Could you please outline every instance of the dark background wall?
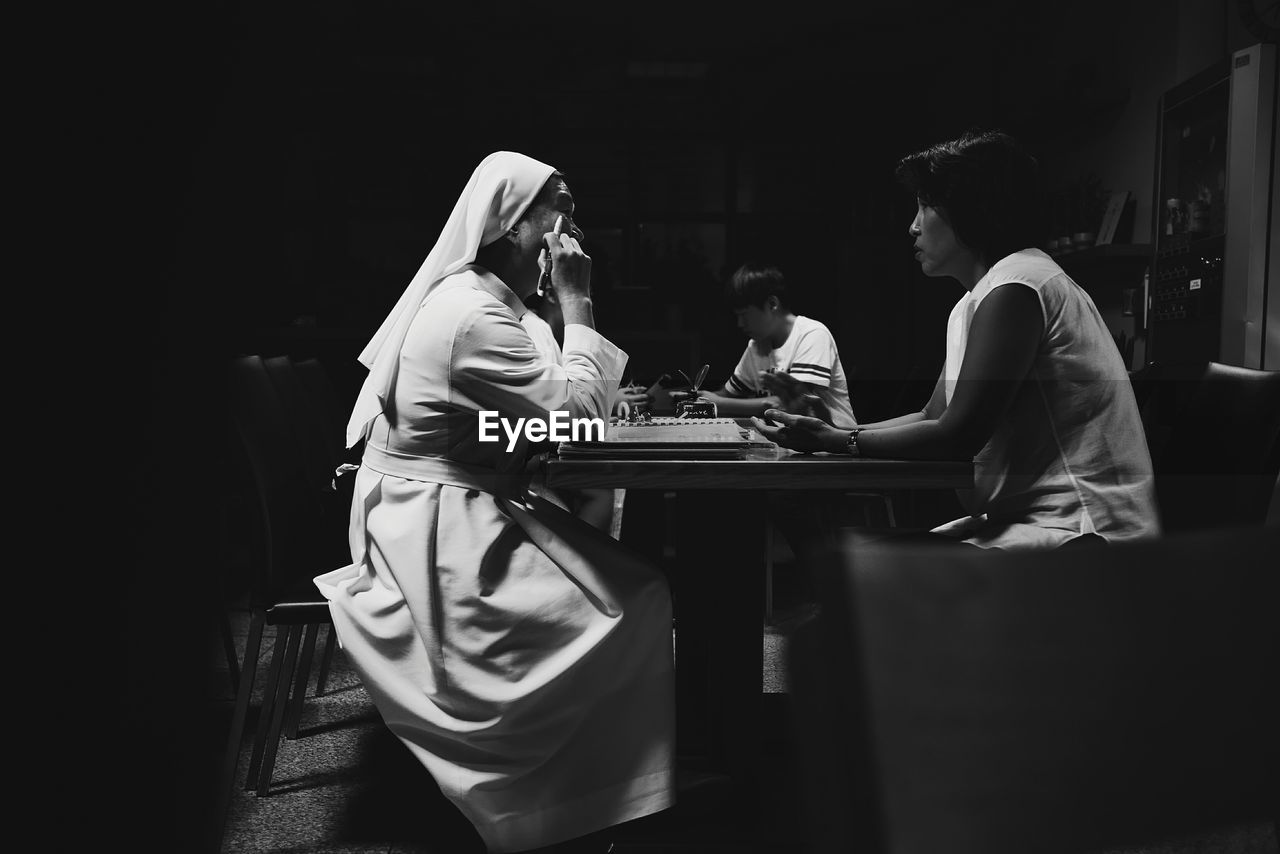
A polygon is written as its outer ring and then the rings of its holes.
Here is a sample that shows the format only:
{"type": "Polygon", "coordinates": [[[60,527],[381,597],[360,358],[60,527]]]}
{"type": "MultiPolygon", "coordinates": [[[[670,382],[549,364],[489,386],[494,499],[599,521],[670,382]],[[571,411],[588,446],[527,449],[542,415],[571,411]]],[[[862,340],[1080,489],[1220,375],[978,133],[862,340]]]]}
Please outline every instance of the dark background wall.
{"type": "Polygon", "coordinates": [[[351,392],[363,374],[354,358],[421,262],[476,161],[495,149],[515,149],[556,165],[569,176],[595,259],[598,325],[631,353],[635,378],[710,361],[712,382],[724,379],[743,344],[718,296],[725,274],[748,257],[777,260],[797,290],[797,308],[831,325],[860,397],[854,407],[865,420],[894,405],[898,381],[915,368],[934,373],[941,359],[943,319],[960,292],[954,283],[922,278],[906,250],[913,203],[891,180],[897,157],[972,127],[1001,127],[1022,137],[1043,160],[1051,186],[1093,176],[1107,189],[1130,189],[1137,200],[1132,240],[1148,240],[1156,100],[1163,90],[1254,38],[1240,26],[1234,0],[1036,2],[794,3],[748,14],[735,4],[658,2],[617,9],[614,4],[469,4],[453,10],[402,0],[209,7],[208,17],[175,21],[165,70],[146,74],[159,157],[169,168],[163,217],[176,249],[163,303],[149,306],[159,324],[182,331],[179,344],[217,351],[320,353],[351,392]]]}

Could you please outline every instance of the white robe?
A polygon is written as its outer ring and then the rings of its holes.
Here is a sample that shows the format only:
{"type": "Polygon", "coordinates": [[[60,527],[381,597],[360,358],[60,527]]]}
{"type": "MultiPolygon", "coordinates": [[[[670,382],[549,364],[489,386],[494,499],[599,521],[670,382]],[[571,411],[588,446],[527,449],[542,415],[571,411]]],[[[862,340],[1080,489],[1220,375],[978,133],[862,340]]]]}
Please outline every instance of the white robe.
{"type": "Polygon", "coordinates": [[[595,331],[577,324],[566,327],[563,367],[541,356],[518,319],[526,309],[502,281],[470,266],[437,286],[418,313],[401,352],[391,411],[373,421],[355,486],[350,533],[353,564],[315,579],[330,605],[339,639],[389,728],[404,741],[494,852],[516,851],[560,841],[664,809],[674,802],[674,695],[670,596],[662,575],[609,536],[525,489],[526,442],[509,454],[505,433],[497,443],[479,442],[478,410],[494,410],[507,419],[547,416],[552,409],[605,420],[627,356],[595,331]]]}

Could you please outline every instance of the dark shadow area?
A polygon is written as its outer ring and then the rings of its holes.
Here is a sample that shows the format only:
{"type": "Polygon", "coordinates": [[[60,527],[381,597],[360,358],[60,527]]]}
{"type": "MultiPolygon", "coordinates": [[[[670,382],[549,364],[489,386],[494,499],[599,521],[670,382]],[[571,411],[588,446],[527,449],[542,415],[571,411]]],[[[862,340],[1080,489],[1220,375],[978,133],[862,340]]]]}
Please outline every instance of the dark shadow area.
{"type": "Polygon", "coordinates": [[[343,820],[337,838],[350,842],[368,842],[424,845],[434,854],[484,854],[485,848],[478,835],[466,819],[441,793],[436,783],[400,740],[383,725],[371,729],[360,745],[360,776],[365,782],[343,807],[343,820]]]}
{"type": "Polygon", "coordinates": [[[1280,597],[1274,566],[1280,530],[1241,526],[1096,549],[996,553],[954,546],[888,545],[851,537],[830,558],[821,593],[822,616],[795,635],[790,656],[807,812],[814,851],[945,850],[959,853],[1206,850],[1273,851],[1280,745],[1274,725],[1280,703],[1273,672],[1280,652],[1272,614],[1280,597]],[[1224,849],[1212,840],[1235,827],[1247,844],[1224,849]]]}

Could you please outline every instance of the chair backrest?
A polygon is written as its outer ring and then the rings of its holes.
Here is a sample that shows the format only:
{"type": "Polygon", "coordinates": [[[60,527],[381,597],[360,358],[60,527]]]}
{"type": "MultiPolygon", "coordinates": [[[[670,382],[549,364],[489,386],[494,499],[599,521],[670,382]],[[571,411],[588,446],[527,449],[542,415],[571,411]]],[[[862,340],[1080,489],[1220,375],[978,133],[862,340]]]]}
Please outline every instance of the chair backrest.
{"type": "Polygon", "coordinates": [[[1280,371],[1265,371],[1210,362],[1193,372],[1159,379],[1156,395],[1167,400],[1173,392],[1177,402],[1172,406],[1152,401],[1164,411],[1150,415],[1166,422],[1160,432],[1162,439],[1152,450],[1156,476],[1157,498],[1165,530],[1177,532],[1245,524],[1261,524],[1265,520],[1276,478],[1280,470],[1280,371]]]}
{"type": "Polygon", "coordinates": [[[314,487],[294,436],[293,427],[261,357],[253,355],[234,358],[229,366],[231,417],[254,479],[263,535],[261,557],[253,591],[260,604],[271,605],[281,596],[302,587],[313,577],[340,564],[324,560],[325,524],[320,492],[314,487]]]}
{"type": "Polygon", "coordinates": [[[1251,820],[1271,821],[1280,792],[1280,528],[1258,527],[1189,534],[1075,554],[1054,551],[997,553],[957,546],[928,548],[848,543],[832,557],[820,618],[791,637],[790,682],[816,851],[921,852],[1076,852],[1140,844],[1251,820]]]}

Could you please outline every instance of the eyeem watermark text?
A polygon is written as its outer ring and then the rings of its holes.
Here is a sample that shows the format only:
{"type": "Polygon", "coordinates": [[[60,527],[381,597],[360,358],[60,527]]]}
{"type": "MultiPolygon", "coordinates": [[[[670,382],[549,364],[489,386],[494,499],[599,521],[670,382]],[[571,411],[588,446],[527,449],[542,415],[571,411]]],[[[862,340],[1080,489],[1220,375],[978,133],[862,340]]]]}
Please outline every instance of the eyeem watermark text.
{"type": "Polygon", "coordinates": [[[480,410],[479,415],[479,428],[478,441],[483,442],[501,442],[498,427],[506,436],[508,441],[506,452],[513,451],[521,433],[532,443],[547,440],[554,442],[576,441],[603,441],[606,423],[600,418],[571,418],[568,412],[555,410],[549,411],[550,419],[546,420],[536,417],[515,419],[514,425],[509,419],[500,417],[497,411],[480,410]]]}

